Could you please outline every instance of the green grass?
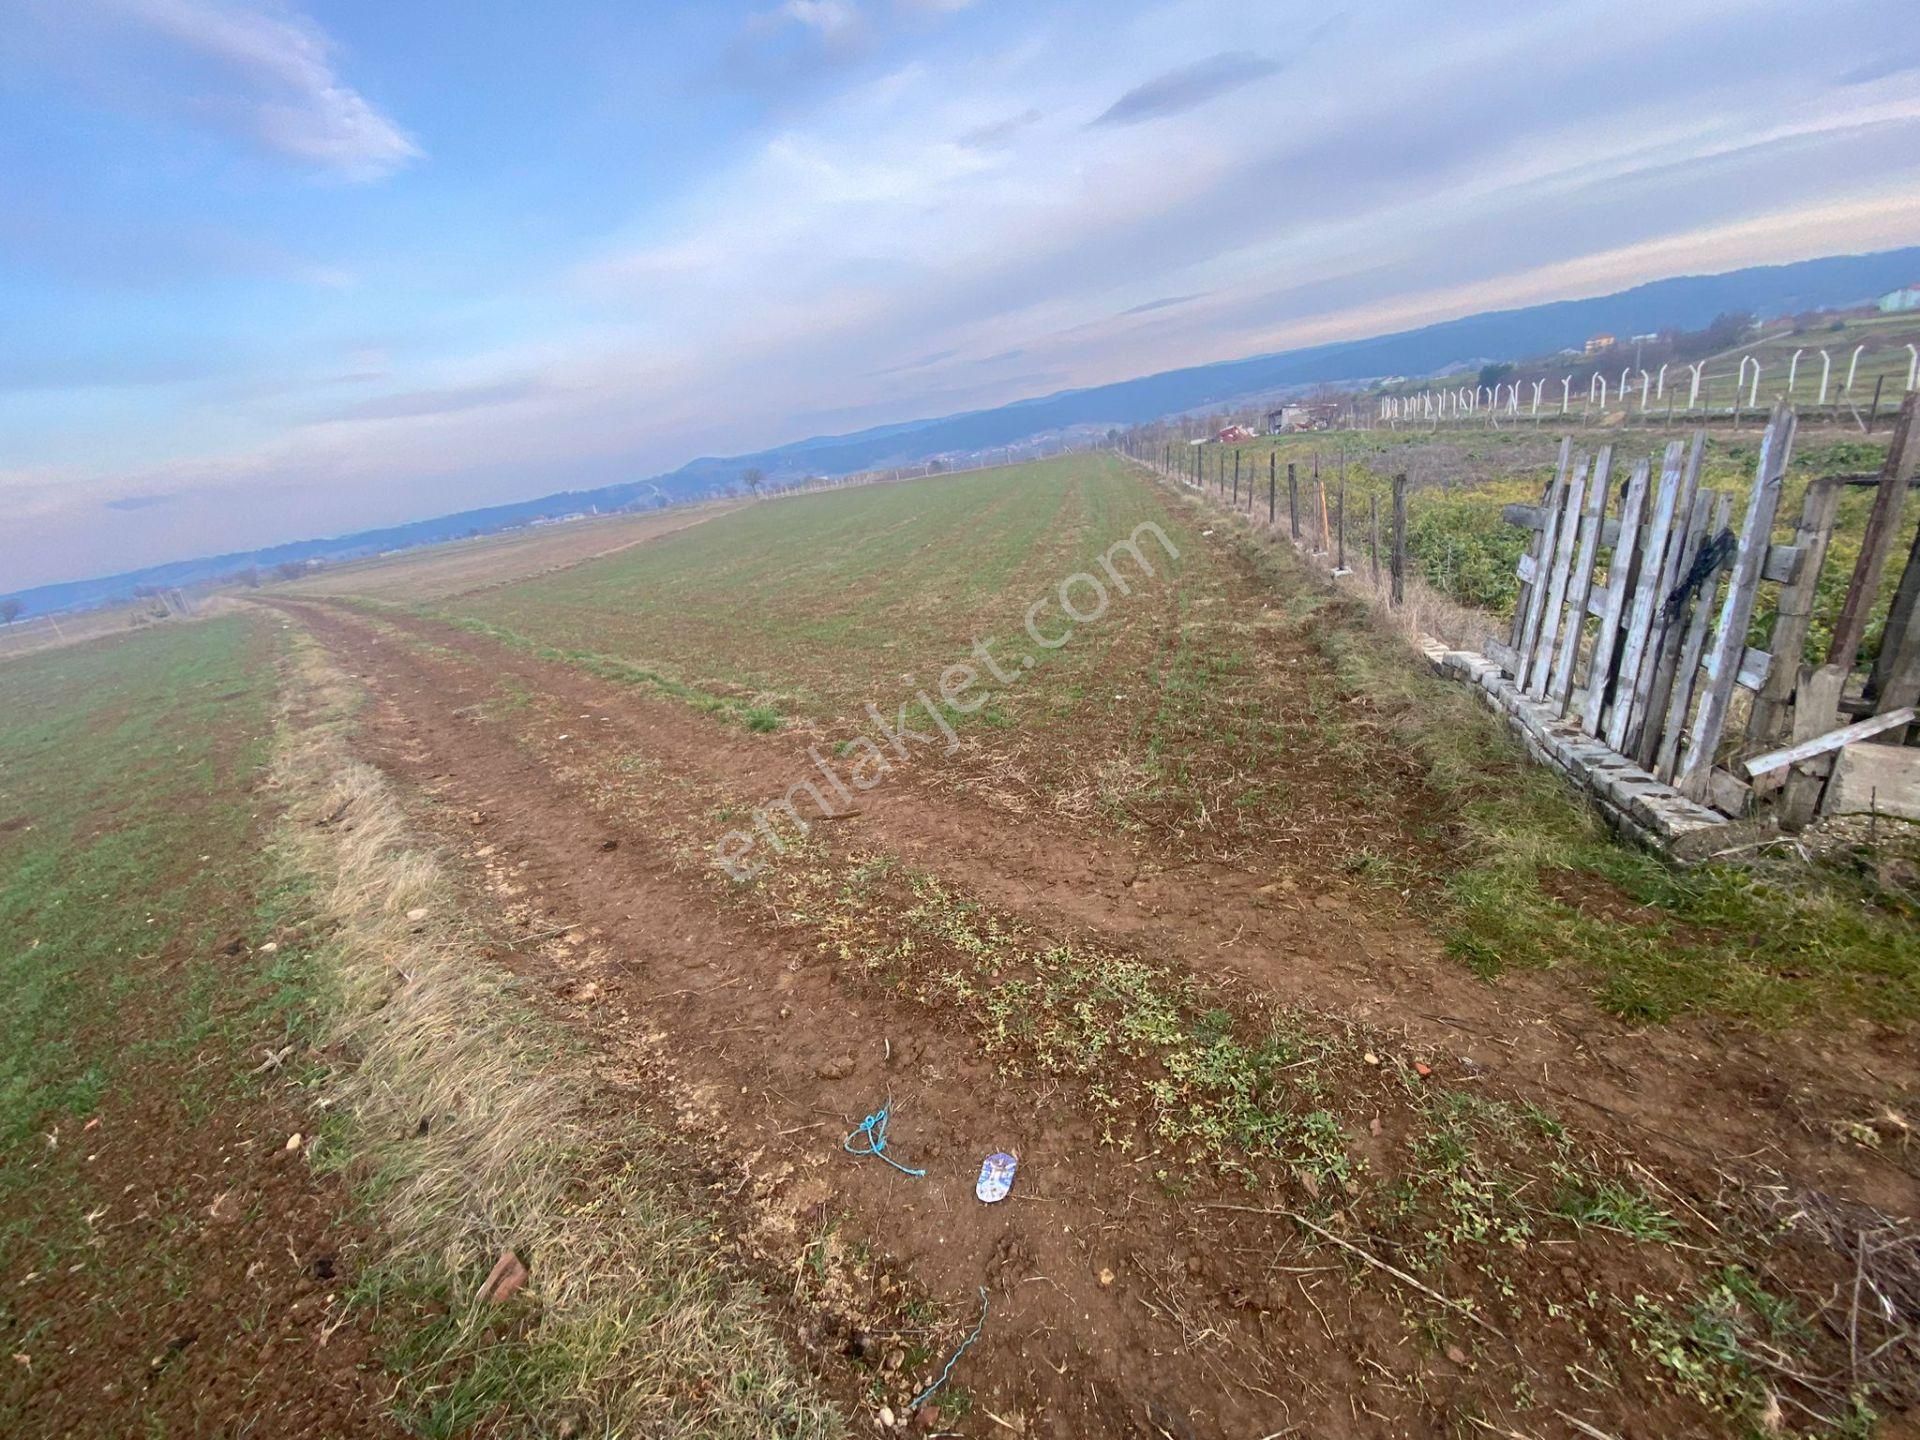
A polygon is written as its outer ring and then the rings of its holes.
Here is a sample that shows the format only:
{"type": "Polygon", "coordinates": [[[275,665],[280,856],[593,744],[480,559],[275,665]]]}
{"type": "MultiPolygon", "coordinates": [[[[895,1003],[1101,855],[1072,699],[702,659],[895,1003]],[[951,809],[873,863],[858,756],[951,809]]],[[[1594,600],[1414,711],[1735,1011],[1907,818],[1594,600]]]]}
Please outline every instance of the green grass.
{"type": "MultiPolygon", "coordinates": [[[[975,639],[991,641],[1003,667],[1018,671],[1017,688],[982,682],[1010,699],[966,718],[990,726],[1012,723],[1006,705],[1059,702],[1098,668],[1116,624],[1082,626],[1066,649],[1043,652],[1022,633],[1026,607],[1076,571],[1098,573],[1098,556],[1145,520],[1168,524],[1167,509],[1111,456],[1091,455],[1014,468],[758,503],[676,534],[551,575],[461,599],[439,613],[473,629],[616,678],[637,681],[698,708],[727,710],[753,729],[770,729],[776,712],[823,719],[854,714],[870,699],[887,709],[921,687],[937,697],[943,667],[970,660],[975,639]],[[1020,670],[1023,653],[1037,664],[1020,670]]],[[[1158,575],[1179,572],[1193,548],[1176,534],[1183,560],[1169,565],[1150,543],[1158,575]]],[[[1051,632],[1061,623],[1051,600],[1042,624],[1051,632]]],[[[1115,612],[1131,602],[1115,594],[1115,612]]]]}
{"type": "Polygon", "coordinates": [[[1272,549],[1258,560],[1302,597],[1296,604],[1349,690],[1368,695],[1390,722],[1393,739],[1418,755],[1459,841],[1449,865],[1430,872],[1439,889],[1429,914],[1453,955],[1488,976],[1511,967],[1562,968],[1584,976],[1603,1007],[1631,1019],[1664,1020],[1689,1011],[1711,1010],[1772,1026],[1830,1016],[1863,1016],[1895,1025],[1920,1019],[1920,914],[1910,893],[1880,885],[1873,867],[1844,863],[1712,864],[1683,868],[1607,834],[1584,800],[1546,770],[1528,763],[1515,742],[1464,686],[1434,676],[1364,614],[1304,585],[1298,560],[1272,549]],[[1609,903],[1584,906],[1556,894],[1560,878],[1577,881],[1609,903]]]}
{"type": "Polygon", "coordinates": [[[0,1161],[44,1128],[87,1113],[155,1048],[193,1049],[217,1023],[213,1001],[224,975],[213,941],[248,918],[245,900],[257,878],[251,788],[266,759],[271,676],[247,621],[223,620],[190,627],[158,628],[115,643],[50,653],[0,667],[0,822],[10,828],[0,835],[0,1161]],[[182,962],[174,981],[155,994],[150,981],[162,956],[182,962]]]}

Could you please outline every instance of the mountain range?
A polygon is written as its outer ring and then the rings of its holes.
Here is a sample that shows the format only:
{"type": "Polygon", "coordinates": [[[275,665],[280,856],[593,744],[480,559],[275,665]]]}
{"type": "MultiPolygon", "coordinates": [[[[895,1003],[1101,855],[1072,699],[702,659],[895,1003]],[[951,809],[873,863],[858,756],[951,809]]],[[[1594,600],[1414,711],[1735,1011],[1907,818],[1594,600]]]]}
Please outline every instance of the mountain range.
{"type": "Polygon", "coordinates": [[[1521,359],[1579,346],[1590,334],[1698,329],[1725,312],[1749,312],[1766,317],[1857,305],[1920,277],[1920,246],[1660,280],[1608,295],[1480,314],[1397,333],[1197,366],[955,414],[882,426],[843,435],[814,437],[748,455],[697,458],[673,472],[582,491],[569,491],[377,529],[165,564],[118,575],[53,584],[16,593],[26,615],[79,609],[129,598],[140,587],[175,588],[211,581],[248,569],[292,562],[336,561],[497,531],[586,512],[632,509],[705,497],[734,485],[748,466],[773,476],[837,475],[1013,446],[1079,427],[1121,427],[1295,387],[1437,373],[1472,359],[1521,359]]]}

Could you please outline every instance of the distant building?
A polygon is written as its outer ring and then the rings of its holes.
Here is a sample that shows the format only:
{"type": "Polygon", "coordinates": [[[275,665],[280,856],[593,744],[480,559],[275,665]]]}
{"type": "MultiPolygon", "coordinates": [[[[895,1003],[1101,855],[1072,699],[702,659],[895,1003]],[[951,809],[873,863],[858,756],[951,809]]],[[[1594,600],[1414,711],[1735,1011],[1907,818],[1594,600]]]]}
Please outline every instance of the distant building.
{"type": "Polygon", "coordinates": [[[1591,337],[1585,342],[1584,353],[1588,355],[1596,354],[1612,348],[1618,343],[1615,336],[1603,333],[1591,337]]]}
{"type": "Polygon", "coordinates": [[[1322,404],[1288,403],[1268,412],[1266,417],[1267,433],[1274,435],[1292,432],[1330,428],[1340,408],[1337,404],[1322,404]]]}
{"type": "Polygon", "coordinates": [[[1233,424],[1222,429],[1215,438],[1219,443],[1226,444],[1238,443],[1256,438],[1255,431],[1243,425],[1233,424]]]}
{"type": "Polygon", "coordinates": [[[1656,332],[1641,334],[1637,334],[1630,337],[1632,344],[1646,344],[1657,343],[1661,336],[1656,332]]]}
{"type": "Polygon", "coordinates": [[[1878,311],[1888,314],[1902,313],[1920,310],[1920,282],[1916,282],[1882,295],[1877,302],[1878,311]]]}

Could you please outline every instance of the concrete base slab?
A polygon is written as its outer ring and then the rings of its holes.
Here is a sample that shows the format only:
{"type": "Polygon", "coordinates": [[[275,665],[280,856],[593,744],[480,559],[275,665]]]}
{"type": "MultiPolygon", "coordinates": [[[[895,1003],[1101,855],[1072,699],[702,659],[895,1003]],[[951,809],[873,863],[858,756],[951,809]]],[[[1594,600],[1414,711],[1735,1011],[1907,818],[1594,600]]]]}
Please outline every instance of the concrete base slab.
{"type": "Polygon", "coordinates": [[[1866,743],[1852,745],[1841,751],[1825,800],[1824,813],[1831,815],[1876,813],[1920,821],[1920,748],[1866,743]]]}

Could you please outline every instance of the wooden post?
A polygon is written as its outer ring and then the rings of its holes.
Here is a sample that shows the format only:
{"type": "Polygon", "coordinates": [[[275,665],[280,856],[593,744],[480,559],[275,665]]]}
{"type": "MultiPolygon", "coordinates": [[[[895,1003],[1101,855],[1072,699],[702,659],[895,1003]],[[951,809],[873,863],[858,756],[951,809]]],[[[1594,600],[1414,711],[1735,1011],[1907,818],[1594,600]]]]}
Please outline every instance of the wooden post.
{"type": "Polygon", "coordinates": [[[1317,553],[1324,556],[1328,552],[1330,535],[1328,520],[1328,510],[1325,484],[1317,475],[1315,480],[1318,502],[1318,518],[1319,524],[1317,553]]]}
{"type": "Polygon", "coordinates": [[[1683,793],[1699,801],[1705,795],[1731,696],[1746,647],[1746,637],[1797,423],[1792,409],[1783,401],[1777,404],[1762,440],[1755,484],[1738,542],[1706,668],[1706,683],[1674,782],[1683,793]]]}
{"type": "Polygon", "coordinates": [[[1811,624],[1819,577],[1830,540],[1842,488],[1838,478],[1828,477],[1811,481],[1806,493],[1794,543],[1800,554],[1796,571],[1781,591],[1770,646],[1773,659],[1767,680],[1755,699],[1747,734],[1754,742],[1769,746],[1788,732],[1788,709],[1799,672],[1811,624]]]}
{"type": "Polygon", "coordinates": [[[1299,513],[1298,485],[1295,462],[1289,462],[1288,467],[1290,518],[1290,531],[1292,540],[1297,544],[1301,537],[1299,513]]]}
{"type": "Polygon", "coordinates": [[[1604,737],[1610,747],[1624,754],[1628,746],[1628,731],[1637,695],[1645,693],[1638,689],[1658,605],[1664,594],[1660,591],[1681,484],[1681,443],[1676,441],[1667,446],[1649,534],[1640,556],[1639,574],[1623,640],[1618,679],[1604,737]]]}
{"type": "Polygon", "coordinates": [[[1234,457],[1233,496],[1236,509],[1238,504],[1241,473],[1241,453],[1236,449],[1234,457]]]}
{"type": "MultiPolygon", "coordinates": [[[[1668,666],[1664,687],[1656,686],[1651,703],[1658,708],[1651,712],[1641,751],[1642,762],[1659,777],[1670,781],[1674,775],[1687,712],[1691,705],[1697,674],[1704,650],[1711,609],[1719,582],[1717,574],[1708,577],[1694,603],[1692,614],[1683,630],[1677,618],[1672,630],[1675,658],[1668,666]],[[1651,722],[1652,714],[1664,717],[1657,728],[1651,722]]],[[[1728,525],[1733,497],[1722,492],[1714,502],[1713,492],[1701,491],[1696,498],[1696,506],[1713,505],[1711,521],[1700,528],[1702,535],[1716,535],[1728,525]]]]}
{"type": "Polygon", "coordinates": [[[1910,706],[1920,702],[1920,532],[1916,535],[1906,566],[1893,599],[1878,656],[1866,688],[1866,697],[1880,709],[1910,706]]]}
{"type": "Polygon", "coordinates": [[[1883,389],[1886,377],[1882,375],[1877,378],[1872,402],[1866,424],[1867,433],[1872,433],[1876,426],[1883,389]]]}
{"type": "Polygon", "coordinates": [[[1617,539],[1608,563],[1607,597],[1589,663],[1587,696],[1582,718],[1582,730],[1590,736],[1598,736],[1610,685],[1613,681],[1615,657],[1628,595],[1635,586],[1638,539],[1651,465],[1643,460],[1633,471],[1624,498],[1617,539]]]}
{"type": "Polygon", "coordinates": [[[1393,516],[1393,542],[1391,560],[1391,597],[1394,608],[1400,608],[1404,602],[1404,581],[1406,565],[1406,499],[1407,477],[1402,472],[1394,477],[1392,494],[1393,516]]]}
{"type": "Polygon", "coordinates": [[[1270,455],[1269,496],[1269,527],[1276,523],[1277,480],[1277,451],[1272,451],[1270,455]]]}
{"type": "Polygon", "coordinates": [[[1836,626],[1827,661],[1850,673],[1875,600],[1887,556],[1897,536],[1902,508],[1920,453],[1913,427],[1920,391],[1907,395],[1894,425],[1888,457],[1884,465],[1851,583],[1836,626]]]}
{"type": "Polygon", "coordinates": [[[1602,447],[1595,459],[1593,474],[1579,533],[1579,547],[1567,596],[1566,632],[1550,678],[1548,697],[1560,700],[1563,716],[1571,700],[1573,673],[1584,632],[1593,581],[1593,569],[1607,508],[1610,486],[1611,448],[1609,444],[1602,447]]]}
{"type": "Polygon", "coordinates": [[[1345,557],[1344,496],[1344,481],[1340,484],[1337,495],[1335,527],[1337,539],[1337,553],[1336,572],[1345,573],[1347,569],[1345,557]]]}
{"type": "Polygon", "coordinates": [[[1523,658],[1522,673],[1515,676],[1516,683],[1527,693],[1543,699],[1548,685],[1573,560],[1578,521],[1586,490],[1589,462],[1582,456],[1564,493],[1556,498],[1561,513],[1554,528],[1555,539],[1552,548],[1542,552],[1547,568],[1536,576],[1536,590],[1545,596],[1536,637],[1529,641],[1529,654],[1523,658]]]}
{"type": "MultiPolygon", "coordinates": [[[[1817,738],[1834,728],[1847,671],[1831,663],[1816,670],[1803,666],[1798,675],[1792,737],[1796,743],[1817,738]]],[[[1812,821],[1836,758],[1831,752],[1793,766],[1786,777],[1778,817],[1784,829],[1800,829],[1812,821]]]]}
{"type": "Polygon", "coordinates": [[[1523,585],[1516,607],[1512,646],[1517,656],[1514,680],[1519,687],[1525,688],[1535,645],[1544,613],[1546,597],[1564,504],[1571,451],[1570,437],[1563,437],[1553,478],[1541,506],[1541,526],[1533,547],[1534,563],[1532,580],[1523,585]]]}
{"type": "Polygon", "coordinates": [[[1377,495],[1370,493],[1368,498],[1369,506],[1369,547],[1371,580],[1374,591],[1378,592],[1380,579],[1377,495]]]}

